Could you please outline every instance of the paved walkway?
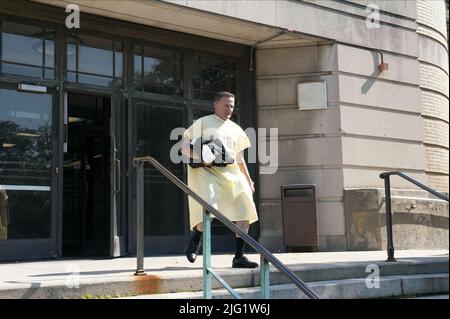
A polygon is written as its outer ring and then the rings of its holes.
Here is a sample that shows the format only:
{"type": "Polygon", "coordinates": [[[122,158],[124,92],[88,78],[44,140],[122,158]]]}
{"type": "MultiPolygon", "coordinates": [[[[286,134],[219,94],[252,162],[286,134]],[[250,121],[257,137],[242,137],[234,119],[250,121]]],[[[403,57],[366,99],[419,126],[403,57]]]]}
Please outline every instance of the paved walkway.
{"type": "Polygon", "coordinates": [[[425,296],[412,298],[410,299],[449,299],[449,295],[433,295],[429,296],[425,296]]]}
{"type": "MultiPolygon", "coordinates": [[[[0,290],[31,288],[36,287],[46,287],[62,285],[69,285],[78,280],[83,283],[92,282],[113,282],[123,280],[133,275],[136,269],[136,258],[126,257],[127,258],[103,259],[72,259],[44,261],[0,263],[0,290]]],[[[307,265],[322,264],[339,266],[348,263],[364,263],[381,262],[386,260],[386,251],[364,251],[362,252],[328,252],[275,254],[276,257],[289,266],[296,265],[307,265]]],[[[172,278],[190,276],[198,276],[202,271],[202,259],[200,255],[195,264],[189,263],[185,256],[170,256],[146,257],[144,263],[146,274],[172,278]]],[[[418,262],[439,259],[448,259],[448,250],[410,250],[402,251],[395,251],[395,257],[400,261],[418,262]]],[[[233,255],[212,255],[212,262],[213,268],[220,269],[230,269],[233,255]]],[[[249,254],[249,259],[259,262],[259,254],[249,254]]],[[[233,271],[242,271],[234,269],[233,271]]]]}

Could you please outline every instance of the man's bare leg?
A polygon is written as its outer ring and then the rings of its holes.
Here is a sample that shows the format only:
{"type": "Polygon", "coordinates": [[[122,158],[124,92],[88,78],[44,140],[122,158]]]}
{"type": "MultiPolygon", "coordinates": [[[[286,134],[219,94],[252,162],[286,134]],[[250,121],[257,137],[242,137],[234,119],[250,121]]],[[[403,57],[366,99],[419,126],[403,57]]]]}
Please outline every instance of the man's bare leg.
{"type": "Polygon", "coordinates": [[[194,228],[200,232],[203,232],[203,223],[201,222],[197,224],[194,228]]]}
{"type": "MultiPolygon", "coordinates": [[[[247,234],[248,234],[249,226],[249,221],[247,220],[243,221],[236,221],[235,223],[236,227],[240,229],[243,232],[247,234]]],[[[240,235],[236,234],[236,237],[239,238],[240,238],[240,235]]]]}

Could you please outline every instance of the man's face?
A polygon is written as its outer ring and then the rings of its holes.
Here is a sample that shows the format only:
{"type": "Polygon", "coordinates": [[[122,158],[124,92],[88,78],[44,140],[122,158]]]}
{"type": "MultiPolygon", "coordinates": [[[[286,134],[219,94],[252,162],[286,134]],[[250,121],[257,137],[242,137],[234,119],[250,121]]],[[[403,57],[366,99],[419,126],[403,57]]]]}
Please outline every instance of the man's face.
{"type": "Polygon", "coordinates": [[[214,104],[214,108],[215,114],[219,117],[224,121],[231,118],[234,108],[234,104],[235,102],[233,97],[224,97],[218,101],[214,104]]]}

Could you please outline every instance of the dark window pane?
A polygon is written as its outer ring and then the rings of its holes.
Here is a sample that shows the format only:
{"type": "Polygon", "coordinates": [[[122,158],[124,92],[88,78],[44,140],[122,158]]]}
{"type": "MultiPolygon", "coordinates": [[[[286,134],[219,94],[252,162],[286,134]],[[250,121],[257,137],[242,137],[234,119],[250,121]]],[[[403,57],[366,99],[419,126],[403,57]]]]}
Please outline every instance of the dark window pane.
{"type": "MultiPolygon", "coordinates": [[[[181,235],[184,233],[184,220],[183,193],[175,186],[166,180],[167,179],[152,167],[147,166],[145,169],[145,198],[149,198],[144,202],[145,216],[145,232],[146,236],[158,236],[181,235]]],[[[153,107],[145,103],[136,103],[137,119],[137,156],[150,155],[159,161],[179,178],[183,178],[183,163],[176,164],[171,161],[170,156],[171,150],[176,141],[170,140],[170,135],[173,129],[183,126],[183,111],[174,109],[162,108],[153,107]]]]}
{"type": "Polygon", "coordinates": [[[135,46],[134,67],[134,79],[137,86],[142,80],[142,73],[143,75],[143,90],[149,92],[170,95],[183,95],[183,71],[181,54],[167,50],[145,47],[144,50],[143,66],[141,58],[142,47],[138,46],[135,46]]]}
{"type": "Polygon", "coordinates": [[[216,58],[195,55],[193,58],[193,76],[194,98],[206,100],[212,100],[216,92],[223,91],[236,92],[235,73],[236,66],[220,59],[216,58]]]}
{"type": "Polygon", "coordinates": [[[76,44],[74,43],[68,43],[67,48],[67,69],[71,71],[76,71],[76,44]]]}
{"type": "MultiPolygon", "coordinates": [[[[144,222],[145,220],[144,230],[145,236],[159,236],[184,235],[184,222],[183,193],[174,185],[167,182],[151,182],[145,181],[145,188],[144,195],[147,200],[144,203],[144,209],[145,213],[144,222]]],[[[146,172],[146,180],[150,178],[149,172],[146,172]]]]}
{"type": "Polygon", "coordinates": [[[213,100],[215,93],[216,92],[211,92],[198,90],[194,90],[194,98],[199,99],[211,101],[213,100]]]}
{"type": "Polygon", "coordinates": [[[45,65],[47,68],[54,69],[54,40],[53,31],[38,27],[2,21],[1,45],[2,73],[21,75],[31,77],[43,78],[42,69],[45,65]]]}
{"type": "Polygon", "coordinates": [[[207,66],[219,68],[226,69],[230,67],[230,65],[228,62],[216,57],[205,56],[201,55],[194,55],[194,62],[202,65],[207,66]]]}
{"type": "Polygon", "coordinates": [[[68,72],[67,77],[67,81],[72,82],[76,82],[76,73],[74,72],[68,72]]]}
{"type": "Polygon", "coordinates": [[[137,156],[142,156],[154,154],[155,158],[159,160],[164,165],[170,169],[177,170],[182,168],[170,160],[170,150],[175,142],[170,140],[170,135],[173,129],[183,127],[183,111],[181,110],[158,107],[152,107],[145,103],[138,103],[137,106],[137,156]]]}
{"type": "Polygon", "coordinates": [[[50,232],[51,204],[51,196],[50,189],[41,191],[19,190],[6,190],[8,197],[8,201],[10,213],[10,224],[7,230],[7,239],[23,239],[46,238],[50,238],[51,230],[50,232]]]}
{"type": "Polygon", "coordinates": [[[41,67],[34,67],[19,65],[7,63],[2,63],[2,72],[8,74],[14,74],[32,77],[36,77],[40,78],[42,75],[42,71],[41,67]]]}
{"type": "Polygon", "coordinates": [[[33,38],[26,36],[19,35],[2,32],[2,58],[4,61],[20,63],[38,66],[42,64],[42,52],[43,40],[39,38],[33,38]],[[37,51],[41,49],[41,52],[37,51]]]}
{"type": "Polygon", "coordinates": [[[104,49],[85,46],[81,45],[79,48],[79,72],[87,72],[112,77],[112,63],[113,59],[111,50],[104,49]]]}
{"type": "MultiPolygon", "coordinates": [[[[52,96],[45,94],[36,94],[0,89],[0,188],[8,197],[10,223],[6,228],[2,228],[0,232],[0,239],[45,238],[50,238],[51,198],[51,162],[52,154],[51,150],[52,144],[52,96]]],[[[4,214],[0,214],[0,218],[5,219],[4,214]]]]}
{"type": "Polygon", "coordinates": [[[123,54],[120,52],[115,52],[115,77],[122,78],[123,74],[123,54]]]}
{"type": "Polygon", "coordinates": [[[52,69],[47,69],[46,67],[45,72],[45,78],[48,79],[53,80],[54,78],[54,70],[52,69]]]}
{"type": "Polygon", "coordinates": [[[45,67],[52,68],[54,68],[54,41],[50,40],[45,40],[45,67]]]}
{"type": "Polygon", "coordinates": [[[115,72],[114,76],[118,78],[122,78],[123,76],[123,55],[122,50],[123,52],[122,43],[120,42],[115,41],[114,44],[115,72]]]}
{"type": "Polygon", "coordinates": [[[79,83],[96,85],[105,86],[109,86],[112,81],[112,78],[103,77],[90,75],[79,73],[78,80],[79,83]]]}
{"type": "Polygon", "coordinates": [[[115,78],[115,85],[117,86],[121,86],[119,87],[123,86],[123,80],[119,78],[115,78]]]}
{"type": "Polygon", "coordinates": [[[162,94],[169,95],[182,95],[183,93],[183,89],[179,87],[163,85],[154,84],[154,85],[145,83],[143,87],[143,90],[147,92],[162,94]]]}
{"type": "Polygon", "coordinates": [[[236,93],[237,87],[236,76],[236,72],[231,72],[233,73],[229,73],[228,77],[230,90],[231,92],[236,93]]]}
{"type": "Polygon", "coordinates": [[[137,85],[141,86],[142,84],[142,56],[140,55],[134,55],[134,80],[136,84],[137,85]]]}
{"type": "MultiPolygon", "coordinates": [[[[67,49],[68,71],[79,71],[78,83],[105,86],[109,86],[112,81],[114,68],[115,70],[115,77],[121,79],[123,76],[123,60],[122,45],[120,42],[83,35],[78,37],[78,51],[77,48],[77,39],[70,37],[67,49]]],[[[68,80],[73,82],[73,77],[68,75],[68,80]]]]}

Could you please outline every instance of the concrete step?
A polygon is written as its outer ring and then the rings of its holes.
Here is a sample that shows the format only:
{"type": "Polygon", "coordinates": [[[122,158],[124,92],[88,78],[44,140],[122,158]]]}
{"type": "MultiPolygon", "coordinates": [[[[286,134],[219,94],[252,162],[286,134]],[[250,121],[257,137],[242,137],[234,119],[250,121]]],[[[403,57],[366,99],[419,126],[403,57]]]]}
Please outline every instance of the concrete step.
{"type": "MultiPolygon", "coordinates": [[[[198,292],[202,290],[202,259],[200,255],[195,264],[189,263],[184,256],[145,257],[146,276],[133,276],[137,260],[131,257],[99,260],[66,260],[12,263],[0,263],[0,298],[84,298],[129,296],[186,292],[198,292]]],[[[385,251],[361,252],[331,252],[276,254],[277,257],[307,283],[312,283],[352,279],[365,279],[374,267],[378,267],[379,275],[384,278],[392,276],[402,276],[448,274],[448,251],[436,251],[397,251],[397,262],[385,262],[386,255],[385,251]]],[[[258,287],[260,283],[259,269],[230,269],[231,255],[212,255],[212,267],[234,288],[258,287]]],[[[272,286],[291,284],[290,280],[271,266],[270,271],[270,281],[272,286]]],[[[259,256],[255,254],[248,254],[249,260],[258,261],[259,256]]],[[[219,283],[213,280],[213,290],[222,288],[219,283]]]]}
{"type": "MultiPolygon", "coordinates": [[[[413,295],[436,294],[448,293],[449,282],[448,279],[448,273],[441,273],[439,274],[405,275],[403,276],[389,276],[381,277],[379,281],[379,287],[368,288],[366,282],[366,278],[357,278],[337,280],[318,281],[309,283],[310,287],[323,299],[358,299],[381,298],[396,298],[413,295]]],[[[308,298],[299,288],[292,284],[281,284],[272,286],[270,290],[271,299],[304,299],[308,298]]],[[[203,292],[179,292],[181,293],[157,294],[145,295],[123,298],[124,299],[203,299],[203,292]]],[[[260,298],[260,294],[259,287],[251,287],[247,288],[239,288],[235,290],[244,299],[255,299],[260,298]]],[[[214,289],[211,296],[215,299],[231,299],[233,298],[226,289],[214,289]]]]}
{"type": "MultiPolygon", "coordinates": [[[[60,282],[43,282],[27,287],[19,288],[15,285],[9,289],[4,284],[0,290],[0,298],[23,298],[24,294],[32,298],[78,298],[84,296],[96,296],[137,295],[155,293],[193,292],[202,290],[202,272],[199,268],[199,271],[167,272],[156,275],[130,276],[108,276],[85,279],[81,278],[78,283],[78,288],[74,289],[69,286],[71,282],[67,280],[60,282]]],[[[372,270],[375,265],[379,268],[379,276],[400,276],[448,273],[448,259],[442,260],[400,260],[394,263],[381,261],[371,263],[363,262],[354,262],[322,264],[293,265],[289,267],[305,282],[324,282],[332,280],[340,280],[360,278],[364,281],[371,272],[367,267],[372,270]]],[[[238,288],[257,287],[260,282],[259,268],[255,269],[215,269],[232,288],[238,288]]],[[[290,280],[285,275],[280,273],[277,269],[270,267],[270,279],[271,285],[289,284],[290,280]]],[[[220,284],[215,279],[212,283],[213,289],[221,288],[220,284]]]]}
{"type": "MultiPolygon", "coordinates": [[[[422,275],[448,273],[449,266],[448,261],[431,261],[404,260],[393,263],[391,262],[378,262],[369,264],[366,262],[342,263],[303,265],[294,265],[289,268],[304,281],[308,283],[315,282],[324,282],[336,280],[356,279],[359,278],[365,280],[375,265],[378,267],[380,276],[386,277],[393,276],[422,275]]],[[[234,269],[222,269],[217,271],[224,280],[233,288],[240,288],[257,287],[260,283],[260,278],[259,269],[254,270],[234,269]]],[[[187,291],[202,291],[202,273],[195,276],[183,276],[183,278],[166,278],[163,285],[164,293],[187,291]]],[[[270,281],[271,285],[277,285],[290,284],[291,282],[286,276],[271,266],[270,269],[270,281]]],[[[212,289],[217,289],[223,287],[215,280],[212,281],[212,289]]]]}
{"type": "Polygon", "coordinates": [[[449,299],[449,295],[447,294],[441,295],[443,294],[436,294],[438,295],[432,294],[434,295],[427,295],[417,296],[409,298],[407,299],[447,299],[447,300],[449,299]]]}

